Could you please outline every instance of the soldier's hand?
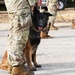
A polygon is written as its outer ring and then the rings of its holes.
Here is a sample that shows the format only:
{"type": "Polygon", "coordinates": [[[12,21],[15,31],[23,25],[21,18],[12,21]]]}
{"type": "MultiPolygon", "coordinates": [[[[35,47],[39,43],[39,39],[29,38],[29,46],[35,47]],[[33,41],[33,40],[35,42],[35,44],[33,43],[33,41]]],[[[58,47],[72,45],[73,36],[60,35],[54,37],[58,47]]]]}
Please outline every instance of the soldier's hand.
{"type": "Polygon", "coordinates": [[[57,9],[59,9],[59,4],[56,5],[57,9]]]}
{"type": "Polygon", "coordinates": [[[37,7],[40,7],[40,3],[38,2],[36,2],[37,7]]]}
{"type": "Polygon", "coordinates": [[[34,10],[34,6],[32,6],[30,8],[32,12],[34,10]]]}

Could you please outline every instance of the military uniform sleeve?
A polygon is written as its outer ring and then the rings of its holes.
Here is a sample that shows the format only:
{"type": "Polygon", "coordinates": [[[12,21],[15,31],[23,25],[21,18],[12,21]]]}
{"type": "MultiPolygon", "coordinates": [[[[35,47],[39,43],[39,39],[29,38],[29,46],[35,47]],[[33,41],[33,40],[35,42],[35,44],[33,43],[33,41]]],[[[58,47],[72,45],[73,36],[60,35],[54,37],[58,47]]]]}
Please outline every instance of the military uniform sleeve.
{"type": "Polygon", "coordinates": [[[28,1],[30,5],[30,6],[34,6],[35,4],[38,0],[28,0],[28,1]]]}
{"type": "Polygon", "coordinates": [[[58,5],[58,0],[53,0],[53,3],[56,5],[58,5]]]}
{"type": "Polygon", "coordinates": [[[50,5],[49,4],[49,0],[46,0],[46,6],[50,5]]]}
{"type": "Polygon", "coordinates": [[[58,0],[46,0],[46,4],[48,7],[49,3],[56,5],[58,5],[58,0]]]}

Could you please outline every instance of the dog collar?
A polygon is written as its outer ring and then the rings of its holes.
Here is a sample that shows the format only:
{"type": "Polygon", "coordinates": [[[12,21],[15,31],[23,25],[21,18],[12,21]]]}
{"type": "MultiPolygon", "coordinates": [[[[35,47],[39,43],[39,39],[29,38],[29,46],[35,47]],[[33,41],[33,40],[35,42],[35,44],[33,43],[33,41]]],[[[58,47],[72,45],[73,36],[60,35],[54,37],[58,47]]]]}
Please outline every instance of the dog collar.
{"type": "Polygon", "coordinates": [[[34,31],[39,32],[43,30],[39,30],[37,29],[33,26],[31,27],[34,31]]]}

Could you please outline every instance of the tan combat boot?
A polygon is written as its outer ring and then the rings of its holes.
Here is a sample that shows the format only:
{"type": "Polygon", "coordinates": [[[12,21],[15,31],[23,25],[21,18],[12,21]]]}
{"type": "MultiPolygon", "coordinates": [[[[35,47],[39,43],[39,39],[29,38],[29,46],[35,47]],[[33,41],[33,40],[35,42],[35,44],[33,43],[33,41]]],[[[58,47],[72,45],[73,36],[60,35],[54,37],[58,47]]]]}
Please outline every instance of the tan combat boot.
{"type": "Polygon", "coordinates": [[[73,19],[72,22],[72,27],[70,28],[75,29],[75,19],[73,19]]]}
{"type": "Polygon", "coordinates": [[[24,66],[15,66],[17,67],[13,67],[12,70],[11,75],[34,75],[33,71],[29,71],[24,68],[24,66]]]}
{"type": "Polygon", "coordinates": [[[46,38],[54,38],[52,36],[48,35],[50,28],[51,23],[47,25],[40,33],[40,37],[41,39],[46,38]]]}
{"type": "Polygon", "coordinates": [[[53,25],[51,25],[50,28],[50,30],[58,30],[58,28],[53,25]]]}
{"type": "Polygon", "coordinates": [[[51,36],[47,34],[49,33],[46,33],[42,31],[41,30],[40,37],[42,39],[46,38],[44,39],[50,38],[54,38],[51,36]]]}

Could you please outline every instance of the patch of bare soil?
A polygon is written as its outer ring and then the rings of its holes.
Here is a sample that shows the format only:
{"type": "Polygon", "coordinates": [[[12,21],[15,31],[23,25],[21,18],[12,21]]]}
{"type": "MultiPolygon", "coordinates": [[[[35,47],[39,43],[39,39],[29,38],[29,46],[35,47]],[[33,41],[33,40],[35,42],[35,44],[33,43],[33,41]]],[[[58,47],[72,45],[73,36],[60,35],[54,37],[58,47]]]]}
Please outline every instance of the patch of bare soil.
{"type": "Polygon", "coordinates": [[[75,9],[73,8],[67,8],[64,10],[59,10],[57,14],[56,19],[55,21],[58,22],[72,22],[73,19],[75,19],[75,9]]]}
{"type": "Polygon", "coordinates": [[[9,20],[8,15],[6,11],[0,11],[0,23],[7,23],[9,20]]]}

